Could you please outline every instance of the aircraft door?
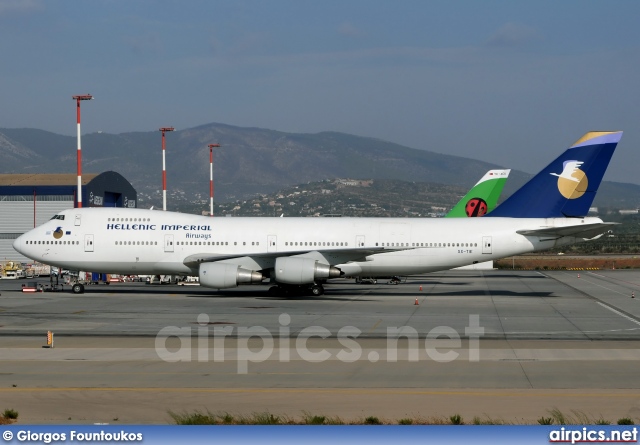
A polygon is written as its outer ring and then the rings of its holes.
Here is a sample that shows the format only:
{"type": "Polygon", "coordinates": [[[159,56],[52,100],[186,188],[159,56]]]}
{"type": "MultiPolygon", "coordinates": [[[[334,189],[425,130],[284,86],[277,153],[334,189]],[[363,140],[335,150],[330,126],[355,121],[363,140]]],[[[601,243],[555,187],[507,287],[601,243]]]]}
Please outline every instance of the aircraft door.
{"type": "Polygon", "coordinates": [[[356,238],[356,247],[364,247],[365,243],[365,236],[363,235],[357,235],[356,238]]]}
{"type": "Polygon", "coordinates": [[[94,250],[94,235],[92,234],[85,234],[84,239],[84,247],[85,252],[93,252],[94,250]]]}
{"type": "Polygon", "coordinates": [[[490,236],[483,236],[482,239],[482,253],[485,254],[491,254],[492,252],[492,237],[490,236]]]}
{"type": "Polygon", "coordinates": [[[275,235],[268,235],[267,245],[268,247],[268,252],[276,252],[277,250],[277,236],[275,235]]]}
{"type": "Polygon", "coordinates": [[[75,226],[80,226],[81,224],[81,215],[77,214],[79,215],[75,215],[75,220],[74,222],[75,226]]]}
{"type": "Polygon", "coordinates": [[[164,237],[164,251],[167,252],[174,252],[174,235],[170,234],[165,234],[164,237]]]}

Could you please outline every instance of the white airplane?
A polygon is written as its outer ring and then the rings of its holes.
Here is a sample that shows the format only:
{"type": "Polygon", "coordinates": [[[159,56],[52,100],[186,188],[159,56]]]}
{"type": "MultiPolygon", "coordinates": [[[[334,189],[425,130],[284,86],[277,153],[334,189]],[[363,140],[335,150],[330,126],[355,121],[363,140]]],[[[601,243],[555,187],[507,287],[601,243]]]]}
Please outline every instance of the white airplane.
{"type": "MultiPolygon", "coordinates": [[[[601,236],[614,224],[586,216],[622,132],[589,132],[488,215],[471,218],[222,218],[140,209],[108,208],[80,208],[64,210],[42,225],[18,237],[13,245],[18,252],[37,261],[67,269],[123,274],[150,274],[197,275],[202,286],[219,289],[260,282],[268,278],[274,285],[268,290],[275,294],[308,291],[313,295],[322,295],[325,280],[345,275],[369,277],[418,274],[442,270],[565,245],[601,236]],[[590,180],[588,190],[567,189],[566,181],[552,177],[567,160],[581,162],[574,167],[590,180]]],[[[83,293],[84,287],[77,282],[72,288],[73,293],[83,293]]]]}

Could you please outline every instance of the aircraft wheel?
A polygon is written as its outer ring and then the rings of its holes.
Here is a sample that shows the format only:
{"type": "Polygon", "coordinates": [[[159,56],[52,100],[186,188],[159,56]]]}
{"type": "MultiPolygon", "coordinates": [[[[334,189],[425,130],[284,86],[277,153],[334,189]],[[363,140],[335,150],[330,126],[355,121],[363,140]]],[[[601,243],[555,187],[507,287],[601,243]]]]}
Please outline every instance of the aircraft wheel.
{"type": "Polygon", "coordinates": [[[314,285],[310,288],[312,296],[320,296],[324,294],[324,290],[323,286],[319,285],[314,285]]]}
{"type": "Polygon", "coordinates": [[[72,286],[72,292],[75,294],[83,294],[84,292],[84,287],[82,284],[78,283],[77,283],[72,286]]]}
{"type": "Polygon", "coordinates": [[[272,286],[268,289],[268,294],[272,296],[276,296],[280,295],[281,291],[280,287],[276,285],[272,286]]]}

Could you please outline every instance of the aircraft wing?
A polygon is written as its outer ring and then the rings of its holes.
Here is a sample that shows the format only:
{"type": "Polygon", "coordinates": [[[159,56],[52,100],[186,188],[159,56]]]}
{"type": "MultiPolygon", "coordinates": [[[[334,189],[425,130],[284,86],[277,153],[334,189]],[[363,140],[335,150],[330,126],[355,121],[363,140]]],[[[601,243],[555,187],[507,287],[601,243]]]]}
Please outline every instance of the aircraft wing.
{"type": "Polygon", "coordinates": [[[231,255],[206,253],[195,254],[187,257],[183,260],[183,264],[192,268],[196,268],[199,264],[203,263],[225,261],[249,257],[256,261],[273,260],[279,257],[309,257],[325,261],[330,264],[337,264],[349,261],[366,261],[366,257],[375,253],[399,251],[415,249],[411,247],[368,247],[366,248],[317,249],[311,249],[307,251],[291,251],[263,252],[254,254],[250,253],[235,254],[231,255]]]}
{"type": "Polygon", "coordinates": [[[620,223],[594,223],[592,224],[586,224],[561,227],[551,227],[528,230],[518,230],[516,233],[527,236],[550,237],[558,238],[568,236],[589,239],[593,238],[604,233],[612,227],[620,223]]]}

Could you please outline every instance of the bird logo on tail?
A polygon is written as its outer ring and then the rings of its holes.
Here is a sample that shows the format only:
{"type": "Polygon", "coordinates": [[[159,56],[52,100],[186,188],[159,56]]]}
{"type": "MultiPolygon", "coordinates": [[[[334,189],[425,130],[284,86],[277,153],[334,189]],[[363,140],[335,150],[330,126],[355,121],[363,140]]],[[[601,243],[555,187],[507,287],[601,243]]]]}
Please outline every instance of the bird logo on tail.
{"type": "Polygon", "coordinates": [[[574,160],[568,160],[563,162],[563,169],[561,173],[549,173],[552,175],[558,177],[558,190],[566,199],[575,199],[579,198],[587,191],[588,183],[588,179],[584,171],[580,170],[580,166],[585,162],[574,160]]]}

